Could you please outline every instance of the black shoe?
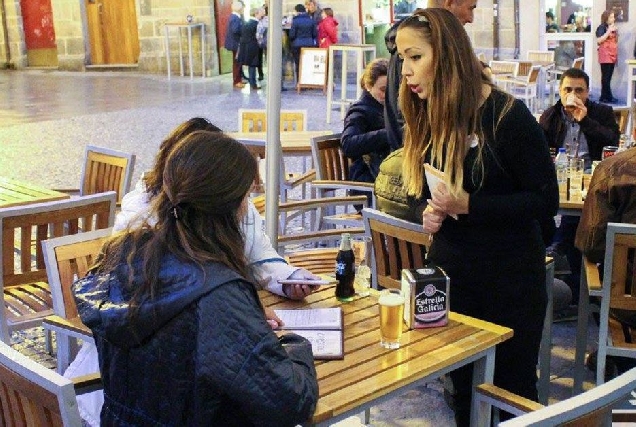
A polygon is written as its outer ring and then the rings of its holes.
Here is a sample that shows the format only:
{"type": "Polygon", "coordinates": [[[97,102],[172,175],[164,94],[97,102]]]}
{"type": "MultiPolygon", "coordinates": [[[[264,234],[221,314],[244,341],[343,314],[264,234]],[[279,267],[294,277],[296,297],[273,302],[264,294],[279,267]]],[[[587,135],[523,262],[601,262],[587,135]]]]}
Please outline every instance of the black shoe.
{"type": "Polygon", "coordinates": [[[252,85],[249,87],[253,90],[260,90],[261,88],[260,86],[256,85],[252,85]]]}
{"type": "Polygon", "coordinates": [[[288,89],[284,87],[281,87],[281,91],[288,91],[288,89]]]}
{"type": "Polygon", "coordinates": [[[561,310],[555,311],[553,314],[553,323],[573,321],[577,320],[578,316],[578,305],[570,305],[570,306],[561,310]]]}
{"type": "Polygon", "coordinates": [[[263,81],[264,80],[264,76],[259,76],[258,79],[259,81],[263,81]]]}
{"type": "Polygon", "coordinates": [[[611,98],[606,102],[613,104],[618,104],[619,102],[620,101],[616,98],[613,97],[611,98]]]}

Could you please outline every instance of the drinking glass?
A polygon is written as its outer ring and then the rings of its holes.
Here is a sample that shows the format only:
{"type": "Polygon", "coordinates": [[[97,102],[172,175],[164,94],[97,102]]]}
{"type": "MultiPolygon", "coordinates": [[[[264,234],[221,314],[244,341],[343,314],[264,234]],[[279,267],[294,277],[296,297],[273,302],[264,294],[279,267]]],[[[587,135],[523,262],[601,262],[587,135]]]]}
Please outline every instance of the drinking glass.
{"type": "Polygon", "coordinates": [[[362,297],[368,296],[370,294],[371,280],[371,257],[372,255],[371,236],[364,236],[353,239],[352,244],[355,258],[358,265],[356,272],[354,286],[358,295],[362,297]]]}
{"type": "Polygon", "coordinates": [[[390,349],[396,349],[400,347],[400,339],[402,334],[403,328],[404,309],[405,299],[404,293],[399,289],[385,289],[380,294],[378,301],[380,312],[380,328],[381,338],[380,345],[385,348],[390,349]]]}
{"type": "Polygon", "coordinates": [[[569,161],[568,175],[569,181],[569,199],[572,201],[582,201],[582,185],[584,169],[584,160],[580,158],[570,158],[569,161]]]}

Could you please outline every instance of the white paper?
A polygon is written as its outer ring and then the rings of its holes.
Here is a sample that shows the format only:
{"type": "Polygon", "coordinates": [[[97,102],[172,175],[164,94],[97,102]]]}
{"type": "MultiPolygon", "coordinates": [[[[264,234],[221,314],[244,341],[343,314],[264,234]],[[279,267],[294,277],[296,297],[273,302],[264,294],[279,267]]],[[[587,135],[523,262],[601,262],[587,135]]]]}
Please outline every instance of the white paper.
{"type": "Polygon", "coordinates": [[[281,329],[289,330],[298,329],[321,329],[342,330],[342,315],[341,308],[337,307],[335,308],[292,309],[278,309],[274,310],[276,314],[282,320],[284,324],[281,329]]]}
{"type": "MultiPolygon", "coordinates": [[[[446,177],[444,172],[440,171],[431,165],[427,163],[425,165],[425,175],[428,187],[431,194],[440,182],[447,182],[446,177]]],[[[456,214],[450,214],[451,217],[457,220],[458,218],[456,214]]]]}
{"type": "Polygon", "coordinates": [[[311,344],[314,357],[342,357],[343,353],[342,343],[343,339],[341,330],[308,330],[301,329],[290,331],[306,338],[311,344]]]}

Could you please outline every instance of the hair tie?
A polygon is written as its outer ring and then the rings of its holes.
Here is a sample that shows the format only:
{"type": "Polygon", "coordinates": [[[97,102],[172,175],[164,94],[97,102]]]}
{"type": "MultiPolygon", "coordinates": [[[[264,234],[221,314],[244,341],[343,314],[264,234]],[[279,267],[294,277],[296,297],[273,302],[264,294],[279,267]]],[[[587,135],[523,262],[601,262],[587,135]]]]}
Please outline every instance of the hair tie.
{"type": "Polygon", "coordinates": [[[177,211],[177,207],[176,205],[172,207],[172,213],[175,219],[175,220],[179,220],[179,216],[177,211]]]}

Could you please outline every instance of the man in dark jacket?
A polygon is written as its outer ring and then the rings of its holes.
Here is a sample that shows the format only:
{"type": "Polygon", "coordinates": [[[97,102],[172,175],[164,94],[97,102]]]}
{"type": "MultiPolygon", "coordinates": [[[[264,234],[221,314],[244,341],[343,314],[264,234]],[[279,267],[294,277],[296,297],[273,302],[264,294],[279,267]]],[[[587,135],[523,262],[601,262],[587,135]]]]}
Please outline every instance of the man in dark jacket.
{"type": "Polygon", "coordinates": [[[260,89],[256,82],[256,72],[259,65],[259,48],[256,36],[258,21],[256,16],[260,10],[257,8],[252,8],[250,12],[250,19],[243,23],[240,40],[240,48],[237,56],[237,60],[240,64],[248,67],[248,78],[251,90],[256,90],[260,89]]]}
{"type": "Polygon", "coordinates": [[[243,22],[241,15],[243,12],[244,6],[243,2],[239,0],[235,0],[232,4],[232,13],[228,22],[225,36],[224,47],[232,53],[232,63],[233,83],[235,88],[242,88],[245,86],[242,80],[242,74],[241,65],[237,57],[237,53],[239,48],[241,33],[243,22]]]}
{"type": "Polygon", "coordinates": [[[295,67],[296,77],[296,81],[298,84],[299,74],[300,51],[302,47],[315,47],[317,38],[317,27],[316,23],[306,12],[305,7],[301,4],[296,4],[295,9],[297,15],[293,17],[289,35],[291,42],[291,49],[295,67]]]}
{"type": "MultiPolygon", "coordinates": [[[[569,155],[584,158],[587,170],[590,166],[592,161],[601,160],[603,146],[611,145],[617,145],[620,135],[619,130],[612,107],[591,101],[589,97],[589,77],[583,70],[572,68],[562,73],[559,89],[560,99],[556,104],[545,111],[540,118],[540,124],[543,129],[549,146],[556,149],[566,147],[569,155]]],[[[569,285],[572,291],[574,301],[578,301],[581,263],[581,252],[574,247],[574,239],[580,218],[575,216],[562,216],[551,250],[558,255],[566,255],[571,273],[564,277],[564,281],[569,285]]]]}

